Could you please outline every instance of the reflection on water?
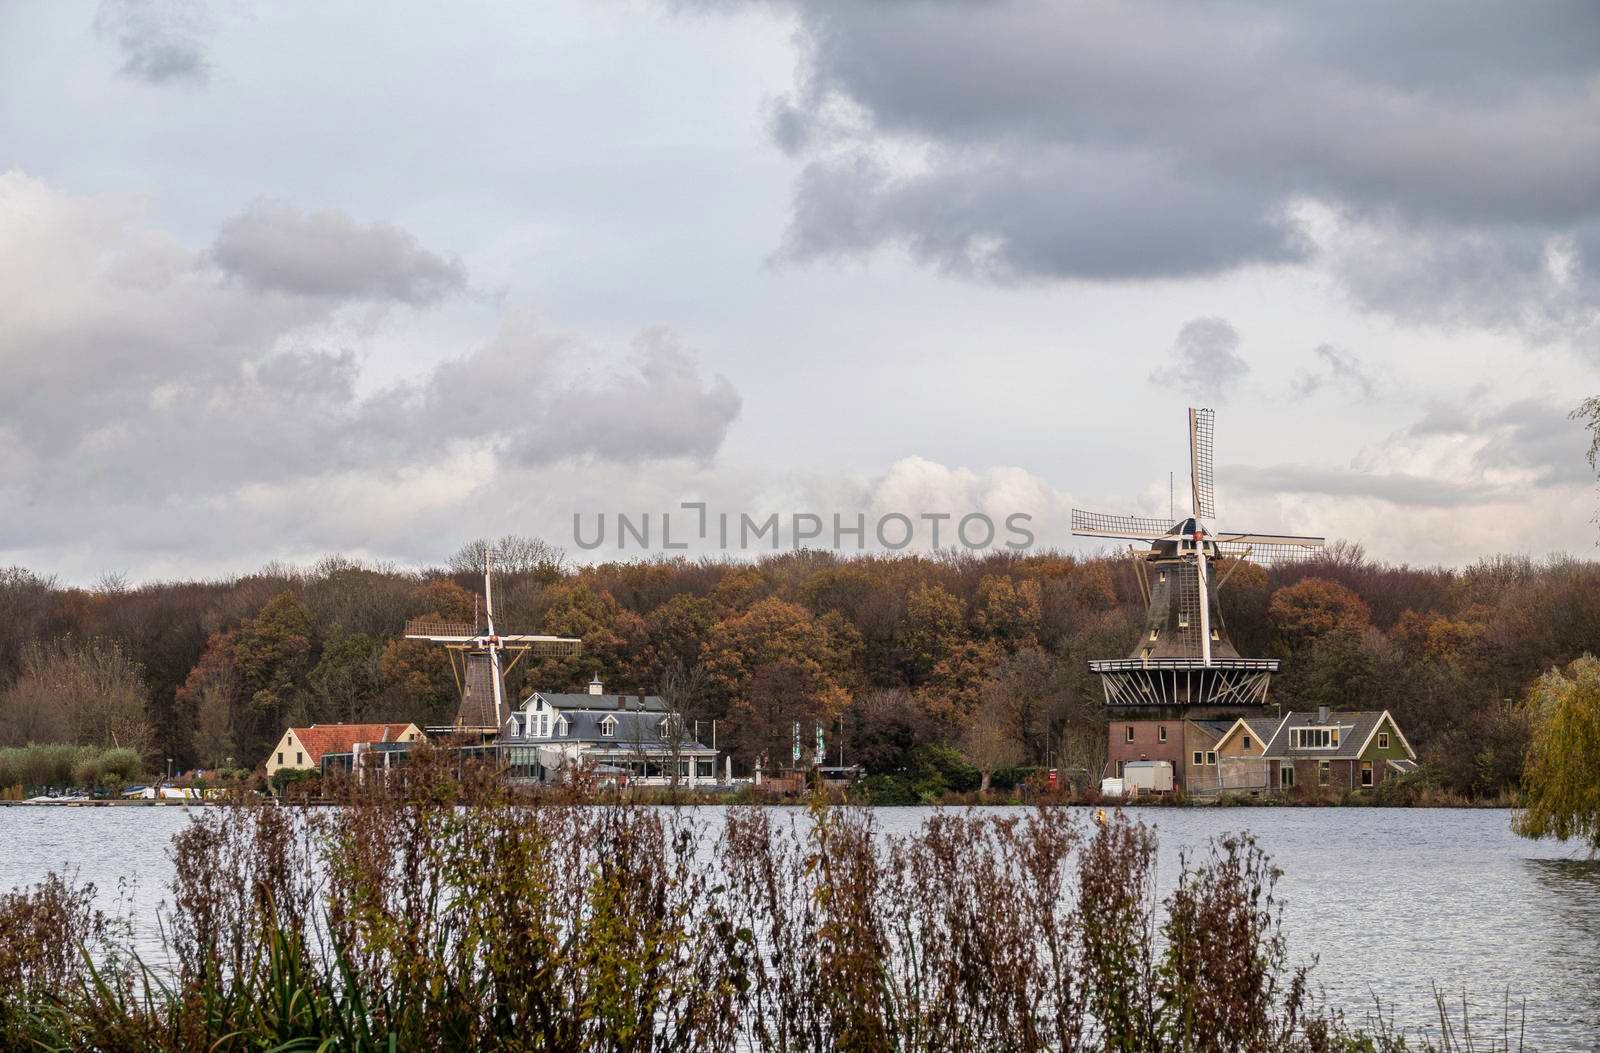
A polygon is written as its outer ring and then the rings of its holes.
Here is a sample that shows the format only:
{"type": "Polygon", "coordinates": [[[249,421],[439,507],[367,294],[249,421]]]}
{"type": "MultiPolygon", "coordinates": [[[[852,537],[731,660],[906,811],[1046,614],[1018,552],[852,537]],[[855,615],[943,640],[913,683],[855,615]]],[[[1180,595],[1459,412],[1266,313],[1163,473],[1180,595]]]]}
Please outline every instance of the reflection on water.
{"type": "MultiPolygon", "coordinates": [[[[1474,1034],[1499,1036],[1508,996],[1513,1010],[1527,1006],[1527,1049],[1600,1050],[1600,866],[1582,848],[1524,841],[1510,832],[1508,812],[1491,809],[1146,809],[1135,814],[1155,827],[1159,838],[1158,894],[1165,897],[1177,879],[1180,850],[1198,850],[1220,833],[1249,829],[1285,872],[1280,884],[1291,951],[1296,962],[1317,961],[1313,981],[1354,1020],[1364,1020],[1381,1001],[1384,1015],[1413,1029],[1436,1021],[1435,986],[1458,1011],[1464,993],[1472,1010],[1474,1034]]],[[[155,937],[155,909],[173,880],[205,881],[206,875],[173,875],[166,845],[188,819],[183,808],[0,809],[0,889],[31,883],[65,864],[113,895],[120,881],[134,882],[129,900],[146,950],[155,937]]],[[[875,814],[884,833],[910,833],[928,816],[926,809],[884,808],[875,814]]],[[[711,834],[722,824],[722,808],[696,809],[711,834]]]]}

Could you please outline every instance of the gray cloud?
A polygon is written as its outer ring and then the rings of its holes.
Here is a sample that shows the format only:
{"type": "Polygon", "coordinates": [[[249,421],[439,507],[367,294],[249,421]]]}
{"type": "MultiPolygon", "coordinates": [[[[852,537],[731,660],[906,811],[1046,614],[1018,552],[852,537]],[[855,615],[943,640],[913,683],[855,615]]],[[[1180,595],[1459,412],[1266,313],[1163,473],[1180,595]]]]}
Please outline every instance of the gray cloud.
{"type": "Polygon", "coordinates": [[[496,477],[538,468],[604,467],[615,485],[631,469],[676,459],[703,465],[716,455],[742,404],[728,379],[704,376],[693,356],[666,329],[647,330],[615,369],[604,349],[541,326],[529,315],[511,314],[492,339],[426,372],[374,392],[363,388],[358,350],[337,346],[350,308],[329,297],[288,296],[226,277],[207,255],[187,249],[120,199],[74,198],[12,173],[0,177],[0,272],[17,278],[1,292],[9,324],[0,329],[0,366],[11,382],[0,386],[0,506],[27,511],[0,522],[0,549],[65,548],[116,528],[119,549],[173,552],[210,530],[209,545],[228,544],[231,530],[254,538],[266,523],[281,523],[287,539],[337,536],[358,520],[373,525],[413,504],[443,518],[496,477]]]}
{"type": "Polygon", "coordinates": [[[875,4],[841,0],[788,0],[799,21],[803,57],[795,89],[773,111],[773,134],[782,148],[806,158],[782,255],[801,260],[898,244],[932,266],[989,280],[1179,276],[1309,258],[1324,251],[1359,303],[1409,319],[1431,321],[1469,304],[1473,321],[1493,317],[1519,327],[1543,320],[1569,331],[1574,310],[1600,302],[1593,278],[1581,278],[1572,292],[1540,288],[1550,244],[1567,238],[1580,276],[1600,266],[1600,114],[1600,20],[1583,0],[1542,5],[1536,17],[1494,0],[1429,0],[1397,10],[1374,0],[1345,4],[1185,3],[1175,0],[1117,5],[1049,0],[928,0],[875,4]],[[1295,216],[1307,202],[1321,205],[1362,236],[1313,247],[1295,216]]]}
{"type": "Polygon", "coordinates": [[[1249,493],[1286,493],[1381,499],[1401,505],[1444,508],[1468,506],[1511,496],[1508,490],[1477,483],[1462,482],[1402,472],[1366,472],[1357,470],[1283,464],[1271,466],[1231,465],[1219,470],[1219,477],[1225,478],[1228,486],[1249,493]]]}
{"type": "Polygon", "coordinates": [[[362,224],[340,211],[307,213],[281,203],[261,201],[222,226],[209,254],[221,270],[257,289],[342,299],[394,300],[419,305],[431,303],[465,286],[466,274],[460,262],[424,249],[413,235],[399,227],[384,223],[362,224]]]}
{"type": "Polygon", "coordinates": [[[1330,384],[1351,395],[1369,399],[1377,395],[1378,385],[1363,366],[1360,359],[1353,354],[1340,351],[1327,343],[1314,348],[1313,356],[1316,360],[1315,368],[1303,371],[1291,385],[1300,397],[1309,397],[1330,384]]]}
{"type": "Polygon", "coordinates": [[[1250,370],[1249,364],[1237,353],[1240,341],[1238,333],[1224,318],[1200,317],[1188,321],[1179,332],[1172,351],[1173,364],[1150,374],[1149,383],[1160,386],[1171,386],[1175,383],[1186,393],[1217,401],[1226,401],[1234,388],[1250,370]]]}
{"type": "Polygon", "coordinates": [[[1376,499],[1412,508],[1464,508],[1492,503],[1527,502],[1536,490],[1559,492],[1593,482],[1584,459],[1588,441],[1582,424],[1567,418],[1568,408],[1544,399],[1527,399],[1477,411],[1448,404],[1435,404],[1410,428],[1363,455],[1350,469],[1298,464],[1259,466],[1228,465],[1217,473],[1232,488],[1252,494],[1291,494],[1376,499]],[[1465,457],[1460,469],[1439,470],[1439,450],[1459,450],[1465,457]],[[1396,463],[1424,466],[1415,471],[1396,470],[1396,463]]]}
{"type": "Polygon", "coordinates": [[[101,0],[95,25],[98,32],[114,39],[123,56],[119,72],[126,76],[157,85],[184,81],[203,85],[209,79],[210,65],[207,55],[207,45],[214,28],[204,3],[199,0],[101,0]]]}

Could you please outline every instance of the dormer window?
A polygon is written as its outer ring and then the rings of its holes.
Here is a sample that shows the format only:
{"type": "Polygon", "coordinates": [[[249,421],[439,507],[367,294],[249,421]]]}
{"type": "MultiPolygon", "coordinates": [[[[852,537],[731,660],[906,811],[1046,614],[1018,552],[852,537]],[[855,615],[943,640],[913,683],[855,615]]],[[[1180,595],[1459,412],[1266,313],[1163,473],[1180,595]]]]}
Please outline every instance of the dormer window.
{"type": "Polygon", "coordinates": [[[1290,743],[1292,749],[1336,749],[1339,745],[1339,728],[1330,726],[1314,726],[1290,729],[1290,743]]]}
{"type": "Polygon", "coordinates": [[[601,736],[610,737],[614,736],[617,723],[615,716],[608,715],[599,722],[599,729],[601,736]]]}
{"type": "Polygon", "coordinates": [[[558,737],[565,737],[568,735],[569,725],[565,717],[562,716],[557,719],[556,726],[556,733],[558,737]]]}

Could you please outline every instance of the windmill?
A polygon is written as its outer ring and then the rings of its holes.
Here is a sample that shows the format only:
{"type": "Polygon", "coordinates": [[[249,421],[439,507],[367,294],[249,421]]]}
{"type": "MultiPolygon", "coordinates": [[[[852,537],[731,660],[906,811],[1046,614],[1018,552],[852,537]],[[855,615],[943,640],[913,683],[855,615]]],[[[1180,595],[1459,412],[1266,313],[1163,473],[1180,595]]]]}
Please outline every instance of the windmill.
{"type": "Polygon", "coordinates": [[[505,697],[505,678],[524,656],[562,657],[581,653],[581,639],[542,635],[497,633],[494,621],[490,554],[484,553],[484,617],[486,624],[481,631],[477,623],[443,621],[434,619],[414,619],[406,625],[405,638],[443,644],[448,651],[461,702],[452,728],[438,730],[464,734],[497,735],[509,715],[505,697]],[[508,665],[502,659],[505,654],[514,655],[508,665]]]}
{"type": "Polygon", "coordinates": [[[1215,415],[1211,409],[1188,410],[1191,515],[1179,521],[1072,510],[1072,531],[1076,535],[1147,542],[1148,551],[1132,548],[1141,593],[1148,606],[1147,626],[1130,658],[1090,662],[1091,670],[1101,675],[1107,706],[1263,706],[1271,674],[1277,671],[1277,660],[1242,658],[1228,638],[1216,600],[1218,590],[1243,560],[1270,564],[1310,558],[1325,542],[1319,537],[1212,530],[1206,522],[1215,518],[1213,449],[1215,415]],[[1211,580],[1212,570],[1224,560],[1233,561],[1214,586],[1211,580]]]}

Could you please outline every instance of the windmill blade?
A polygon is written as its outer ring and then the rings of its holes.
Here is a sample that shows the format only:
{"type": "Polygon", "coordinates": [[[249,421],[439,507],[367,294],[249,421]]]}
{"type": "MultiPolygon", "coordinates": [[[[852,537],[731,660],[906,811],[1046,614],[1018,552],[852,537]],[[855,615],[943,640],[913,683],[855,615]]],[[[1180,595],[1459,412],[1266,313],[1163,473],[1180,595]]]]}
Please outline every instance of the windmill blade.
{"type": "Polygon", "coordinates": [[[535,657],[560,657],[575,656],[582,653],[582,639],[547,636],[522,635],[500,636],[499,639],[506,649],[530,654],[535,657]]]}
{"type": "Polygon", "coordinates": [[[479,634],[477,626],[467,622],[422,618],[407,621],[404,634],[406,638],[428,640],[440,642],[469,642],[477,638],[479,634]]]}
{"type": "Polygon", "coordinates": [[[1276,545],[1303,548],[1309,551],[1321,548],[1325,544],[1326,538],[1311,536],[1277,535],[1254,533],[1233,533],[1220,531],[1210,536],[1219,543],[1237,543],[1247,545],[1276,545]]]}
{"type": "Polygon", "coordinates": [[[1208,519],[1215,517],[1214,473],[1213,459],[1215,411],[1207,408],[1189,409],[1192,505],[1195,518],[1208,519]]]}
{"type": "Polygon", "coordinates": [[[1229,535],[1227,540],[1218,540],[1217,545],[1218,554],[1229,558],[1250,561],[1266,566],[1305,561],[1315,557],[1324,539],[1316,538],[1286,538],[1269,535],[1229,535]]]}
{"type": "Polygon", "coordinates": [[[1072,534],[1077,535],[1123,539],[1152,541],[1166,536],[1173,531],[1174,525],[1164,520],[1141,517],[1093,513],[1074,508],[1071,512],[1072,534]]]}

